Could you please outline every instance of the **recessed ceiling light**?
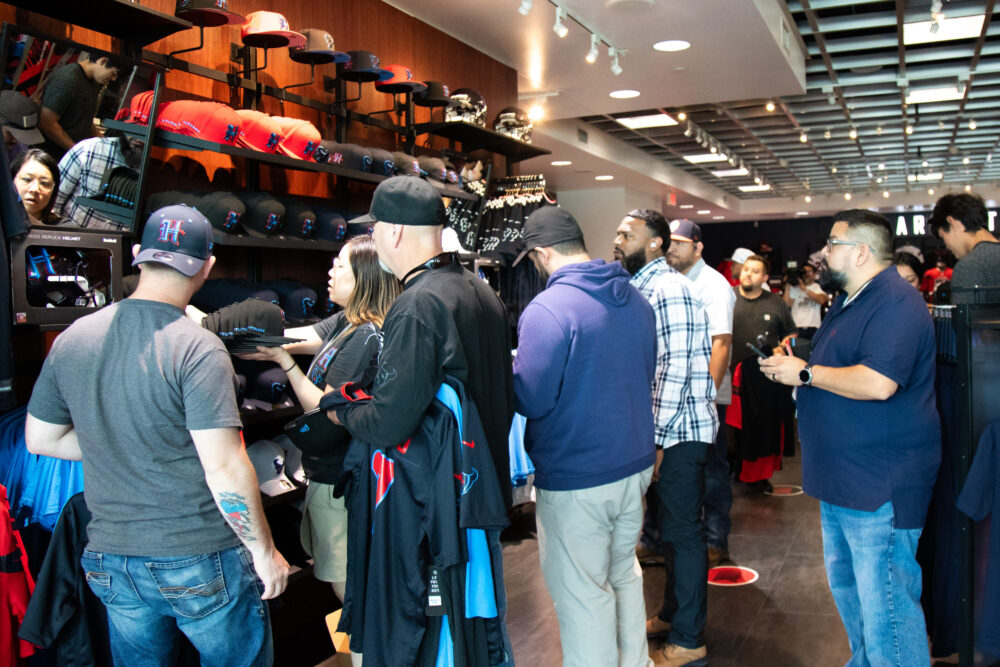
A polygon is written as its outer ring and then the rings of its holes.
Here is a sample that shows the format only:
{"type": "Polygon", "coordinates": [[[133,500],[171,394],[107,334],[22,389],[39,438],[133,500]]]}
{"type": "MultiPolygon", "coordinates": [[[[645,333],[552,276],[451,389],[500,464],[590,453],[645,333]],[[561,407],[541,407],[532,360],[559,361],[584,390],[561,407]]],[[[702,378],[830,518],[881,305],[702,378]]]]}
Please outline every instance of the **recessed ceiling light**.
{"type": "Polygon", "coordinates": [[[807,203],[811,203],[812,199],[813,198],[809,195],[806,195],[804,199],[805,202],[807,203]]]}
{"type": "Polygon", "coordinates": [[[739,190],[743,192],[759,192],[768,191],[772,188],[770,184],[761,184],[759,185],[753,185],[739,186],[739,190]]]}
{"type": "Polygon", "coordinates": [[[981,34],[985,16],[981,15],[947,18],[939,23],[932,21],[924,21],[904,23],[903,28],[903,45],[909,45],[941,41],[976,38],[981,34]]]}
{"type": "Polygon", "coordinates": [[[800,142],[805,143],[809,140],[805,132],[802,132],[799,137],[800,142]]]}
{"type": "Polygon", "coordinates": [[[949,101],[962,99],[965,94],[965,88],[957,86],[950,86],[946,87],[942,87],[918,89],[912,89],[910,93],[906,96],[905,100],[908,105],[925,103],[949,101]]]}
{"type": "Polygon", "coordinates": [[[658,51],[665,52],[676,52],[685,50],[691,47],[690,42],[683,40],[664,40],[666,41],[661,41],[653,45],[653,48],[658,51]]]}
{"type": "Polygon", "coordinates": [[[697,214],[702,215],[707,215],[711,213],[711,210],[707,209],[697,210],[697,214]]]}
{"type": "Polygon", "coordinates": [[[882,194],[883,198],[889,199],[890,195],[889,191],[883,191],[882,194]]]}
{"type": "Polygon", "coordinates": [[[964,190],[967,192],[971,192],[971,185],[967,184],[964,186],[964,190]]]}
{"type": "Polygon", "coordinates": [[[629,99],[634,98],[640,96],[640,92],[636,90],[628,89],[619,90],[613,91],[608,95],[615,99],[629,99]]]}
{"type": "Polygon", "coordinates": [[[904,130],[906,135],[912,135],[914,130],[913,126],[909,124],[906,124],[904,130]]]}
{"type": "Polygon", "coordinates": [[[975,130],[977,129],[977,125],[975,120],[974,119],[970,119],[968,126],[969,130],[975,130]]]}
{"type": "Polygon", "coordinates": [[[600,181],[609,181],[614,179],[614,175],[597,175],[599,176],[595,176],[595,180],[600,181]]]}
{"type": "Polygon", "coordinates": [[[928,188],[927,193],[928,191],[928,195],[932,196],[935,194],[935,190],[932,188],[928,188]]]}
{"type": "Polygon", "coordinates": [[[550,163],[553,166],[567,166],[572,165],[572,161],[566,160],[557,160],[550,163]]]}
{"type": "Polygon", "coordinates": [[[728,177],[743,176],[748,175],[749,171],[744,167],[739,168],[726,170],[718,170],[712,171],[712,174],[720,178],[724,177],[728,177]]]}
{"type": "Polygon", "coordinates": [[[724,220],[725,218],[725,216],[717,215],[718,216],[713,216],[712,220],[724,220]]]}
{"type": "Polygon", "coordinates": [[[849,201],[850,200],[852,199],[852,196],[850,192],[844,194],[844,199],[849,201]]]}
{"type": "Polygon", "coordinates": [[[694,208],[694,205],[688,204],[682,204],[684,205],[680,205],[679,208],[684,209],[690,209],[694,208]]]}
{"type": "Polygon", "coordinates": [[[942,180],[943,176],[943,172],[929,172],[931,173],[919,174],[911,174],[907,177],[909,182],[921,182],[942,180]]]}
{"type": "Polygon", "coordinates": [[[707,153],[703,154],[684,155],[683,157],[688,162],[695,164],[710,162],[726,161],[728,157],[722,153],[707,153]]]}
{"type": "Polygon", "coordinates": [[[677,125],[677,121],[668,115],[663,113],[646,115],[618,118],[614,119],[621,124],[631,129],[638,129],[669,126],[677,125]]]}
{"type": "Polygon", "coordinates": [[[804,216],[809,215],[809,212],[805,211],[799,211],[794,214],[797,216],[804,216]]]}
{"type": "Polygon", "coordinates": [[[970,162],[970,158],[966,156],[966,157],[963,158],[963,165],[968,165],[970,162]]]}
{"type": "Polygon", "coordinates": [[[885,163],[879,163],[878,165],[878,169],[881,170],[885,170],[886,168],[886,167],[885,163]]]}

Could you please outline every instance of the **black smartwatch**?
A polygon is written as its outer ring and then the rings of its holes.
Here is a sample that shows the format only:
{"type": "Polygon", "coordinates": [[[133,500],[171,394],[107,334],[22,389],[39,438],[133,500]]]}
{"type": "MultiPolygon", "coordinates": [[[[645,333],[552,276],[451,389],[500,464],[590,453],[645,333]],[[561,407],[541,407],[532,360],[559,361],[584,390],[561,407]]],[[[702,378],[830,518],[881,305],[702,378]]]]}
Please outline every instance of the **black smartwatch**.
{"type": "Polygon", "coordinates": [[[801,384],[804,386],[810,386],[813,380],[812,365],[806,364],[799,372],[798,376],[801,384]]]}

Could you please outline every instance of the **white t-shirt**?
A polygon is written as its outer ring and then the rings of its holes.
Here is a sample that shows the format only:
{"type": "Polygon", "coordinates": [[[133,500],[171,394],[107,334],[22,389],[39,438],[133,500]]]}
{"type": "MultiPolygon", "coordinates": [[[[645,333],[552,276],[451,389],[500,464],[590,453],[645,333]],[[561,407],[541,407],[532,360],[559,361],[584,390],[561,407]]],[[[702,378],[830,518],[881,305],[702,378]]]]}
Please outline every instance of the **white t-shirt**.
{"type": "MultiPolygon", "coordinates": [[[[710,336],[732,334],[733,315],[736,298],[733,288],[722,274],[708,266],[703,259],[699,259],[689,270],[686,275],[694,284],[696,292],[701,300],[708,316],[710,336]]],[[[732,386],[727,359],[726,363],[727,369],[726,375],[717,393],[716,402],[721,405],[727,405],[731,403],[732,386]]]]}
{"type": "MultiPolygon", "coordinates": [[[[792,302],[791,314],[797,328],[810,327],[819,328],[821,321],[821,305],[807,296],[806,292],[797,286],[790,286],[789,291],[792,302]]],[[[809,293],[822,294],[823,290],[814,282],[806,287],[809,293]]]]}

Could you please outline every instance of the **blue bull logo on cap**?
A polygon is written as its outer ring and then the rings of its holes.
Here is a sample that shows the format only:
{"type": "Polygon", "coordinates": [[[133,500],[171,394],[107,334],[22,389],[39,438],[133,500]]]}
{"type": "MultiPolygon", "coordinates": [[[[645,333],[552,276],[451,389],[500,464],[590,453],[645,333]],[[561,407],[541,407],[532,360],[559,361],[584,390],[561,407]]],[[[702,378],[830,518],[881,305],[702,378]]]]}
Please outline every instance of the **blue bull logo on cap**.
{"type": "Polygon", "coordinates": [[[160,224],[158,241],[165,243],[170,243],[176,246],[180,246],[180,236],[185,234],[182,228],[182,220],[163,219],[160,224]]]}

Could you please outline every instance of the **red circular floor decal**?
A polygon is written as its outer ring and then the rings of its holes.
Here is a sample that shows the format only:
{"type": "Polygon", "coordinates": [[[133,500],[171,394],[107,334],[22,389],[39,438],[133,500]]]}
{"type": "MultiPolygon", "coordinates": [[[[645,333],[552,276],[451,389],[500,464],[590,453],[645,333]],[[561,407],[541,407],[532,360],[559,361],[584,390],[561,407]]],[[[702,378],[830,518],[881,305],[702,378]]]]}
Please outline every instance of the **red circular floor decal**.
{"type": "Polygon", "coordinates": [[[759,574],[754,570],[746,567],[738,566],[721,566],[708,569],[708,584],[720,586],[741,586],[753,583],[759,578],[759,574]]]}
{"type": "Polygon", "coordinates": [[[791,485],[774,485],[771,491],[765,491],[765,495],[780,496],[792,496],[801,495],[803,491],[801,486],[791,485]]]}

